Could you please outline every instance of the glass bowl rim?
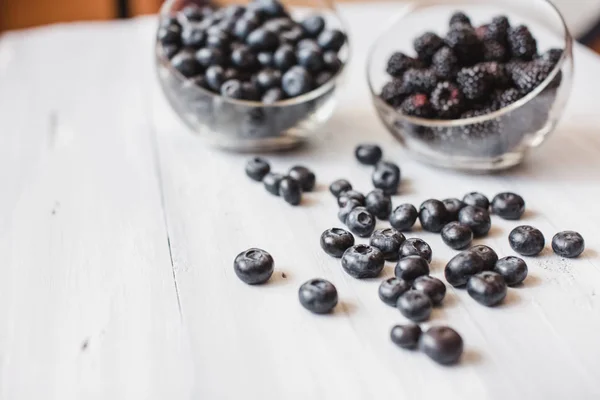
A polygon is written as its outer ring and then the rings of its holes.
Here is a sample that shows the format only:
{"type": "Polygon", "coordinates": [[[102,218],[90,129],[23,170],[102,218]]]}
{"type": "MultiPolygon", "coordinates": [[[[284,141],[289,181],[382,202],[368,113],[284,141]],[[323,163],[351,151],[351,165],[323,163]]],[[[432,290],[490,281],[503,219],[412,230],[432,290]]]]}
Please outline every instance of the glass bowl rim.
{"type": "MultiPolygon", "coordinates": [[[[191,86],[192,90],[212,98],[217,98],[224,102],[237,105],[243,105],[248,107],[265,108],[275,108],[302,104],[320,97],[336,86],[351,59],[352,52],[351,51],[349,31],[347,23],[340,13],[337,5],[335,1],[330,2],[340,25],[342,31],[346,37],[346,41],[342,47],[346,52],[346,56],[341,68],[324,84],[302,95],[273,103],[266,104],[260,101],[233,99],[211,91],[196,85],[191,86]]],[[[158,41],[155,40],[155,55],[163,66],[165,66],[174,77],[183,84],[190,81],[171,65],[168,58],[160,50],[158,41]]],[[[171,10],[174,4],[177,0],[165,0],[160,8],[158,16],[161,19],[172,14],[171,10]]],[[[157,29],[160,29],[160,24],[157,29]]]]}
{"type": "Polygon", "coordinates": [[[515,102],[494,112],[479,116],[461,119],[443,120],[436,120],[409,116],[398,111],[380,98],[379,94],[375,92],[370,71],[374,59],[373,55],[380,41],[384,39],[391,29],[394,26],[414,11],[417,6],[410,6],[404,8],[408,11],[393,17],[386,23],[381,31],[371,45],[367,55],[367,63],[366,67],[367,81],[372,98],[378,107],[382,107],[400,119],[411,124],[435,128],[448,128],[481,123],[504,116],[522,107],[534,99],[542,92],[546,89],[558,74],[572,52],[573,42],[573,38],[562,14],[551,0],[538,0],[547,3],[558,17],[564,31],[564,46],[562,55],[546,79],[533,90],[515,102]]]}

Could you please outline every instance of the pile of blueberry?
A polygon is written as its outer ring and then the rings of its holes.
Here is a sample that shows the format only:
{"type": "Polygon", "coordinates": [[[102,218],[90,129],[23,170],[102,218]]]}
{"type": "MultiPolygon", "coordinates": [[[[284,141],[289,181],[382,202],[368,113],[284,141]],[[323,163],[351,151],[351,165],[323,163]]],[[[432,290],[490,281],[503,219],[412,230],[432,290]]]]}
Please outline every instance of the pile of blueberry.
{"type": "MultiPolygon", "coordinates": [[[[487,114],[508,106],[532,91],[548,77],[562,56],[564,50],[552,49],[539,55],[536,40],[525,25],[512,26],[506,16],[495,17],[490,23],[477,27],[473,26],[469,17],[462,12],[455,12],[450,20],[448,34],[443,38],[432,32],[427,32],[414,39],[415,58],[398,51],[390,57],[387,64],[387,72],[393,79],[384,86],[380,96],[384,101],[404,114],[421,118],[447,120],[470,118],[487,114]]],[[[550,85],[555,88],[560,82],[560,76],[550,85]]]]}
{"type": "Polygon", "coordinates": [[[218,9],[190,5],[182,9],[177,15],[163,18],[158,31],[158,39],[163,53],[178,72],[196,85],[229,98],[256,101],[270,104],[307,93],[329,81],[343,67],[338,53],[347,40],[345,34],[338,29],[327,29],[325,19],[319,15],[313,15],[296,22],[278,0],[255,0],[246,6],[234,5],[218,9]]]}

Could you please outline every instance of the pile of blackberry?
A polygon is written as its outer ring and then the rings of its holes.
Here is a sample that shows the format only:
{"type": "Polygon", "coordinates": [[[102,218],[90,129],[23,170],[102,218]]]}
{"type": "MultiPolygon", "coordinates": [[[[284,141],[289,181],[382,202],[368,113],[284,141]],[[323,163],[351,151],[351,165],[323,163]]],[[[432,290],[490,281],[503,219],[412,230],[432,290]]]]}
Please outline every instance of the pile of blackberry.
{"type": "MultiPolygon", "coordinates": [[[[449,120],[467,118],[488,114],[510,105],[532,91],[546,79],[562,56],[562,49],[553,49],[539,55],[536,40],[525,25],[512,26],[506,16],[495,17],[490,23],[477,27],[473,26],[469,17],[462,12],[455,12],[451,18],[445,39],[432,32],[426,32],[414,40],[415,58],[400,52],[393,54],[388,61],[387,72],[392,78],[383,88],[380,96],[388,104],[407,115],[430,119],[449,120]]],[[[558,86],[560,75],[552,86],[558,86]]]]}
{"type": "Polygon", "coordinates": [[[336,29],[327,29],[325,19],[318,15],[312,15],[301,21],[294,21],[283,5],[278,0],[255,0],[246,6],[233,5],[218,9],[193,5],[187,6],[176,15],[163,18],[160,22],[157,38],[163,54],[177,71],[195,85],[229,98],[262,102],[270,104],[307,93],[326,83],[337,74],[343,64],[337,54],[346,42],[345,34],[336,29]]]}

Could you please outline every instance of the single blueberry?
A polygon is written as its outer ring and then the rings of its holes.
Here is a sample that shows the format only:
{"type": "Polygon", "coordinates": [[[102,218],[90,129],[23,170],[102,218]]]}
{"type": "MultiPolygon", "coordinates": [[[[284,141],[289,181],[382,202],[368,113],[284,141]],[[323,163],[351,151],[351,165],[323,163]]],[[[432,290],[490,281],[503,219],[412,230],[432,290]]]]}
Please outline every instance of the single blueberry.
{"type": "Polygon", "coordinates": [[[392,328],[390,333],[390,337],[393,343],[402,348],[407,349],[415,349],[418,345],[419,340],[422,333],[421,328],[416,324],[408,324],[404,325],[397,325],[392,328]]]}
{"type": "Polygon", "coordinates": [[[285,31],[281,32],[279,37],[282,44],[287,44],[294,45],[298,42],[305,36],[304,32],[300,26],[294,26],[289,29],[285,31]]]}
{"type": "Polygon", "coordinates": [[[509,235],[509,243],[512,249],[518,253],[525,256],[534,256],[540,253],[543,249],[545,245],[545,240],[541,231],[531,226],[524,225],[514,228],[509,235]]]}
{"type": "Polygon", "coordinates": [[[350,199],[346,202],[345,202],[344,206],[340,207],[338,211],[338,218],[342,223],[346,224],[348,215],[351,211],[358,207],[360,207],[364,205],[358,202],[359,201],[352,199],[350,199]]]}
{"type": "Polygon", "coordinates": [[[460,210],[466,206],[466,205],[463,201],[456,198],[449,198],[442,201],[445,206],[448,214],[449,221],[458,221],[458,214],[460,210]]]}
{"type": "Polygon", "coordinates": [[[460,335],[453,329],[445,326],[430,327],[426,332],[422,334],[419,343],[419,349],[433,360],[440,364],[445,365],[455,364],[459,360],[463,350],[463,341],[460,335]]]}
{"type": "Polygon", "coordinates": [[[451,285],[457,287],[464,286],[470,277],[484,270],[484,261],[478,254],[467,250],[460,253],[451,259],[447,264],[444,271],[446,281],[451,285]]]}
{"type": "Polygon", "coordinates": [[[274,104],[280,101],[285,99],[285,95],[283,92],[280,88],[272,88],[268,90],[267,90],[262,97],[261,101],[266,104],[274,104]]]}
{"type": "Polygon", "coordinates": [[[330,51],[323,53],[323,57],[325,68],[326,70],[334,74],[338,72],[341,68],[343,64],[336,52],[330,51]]]}
{"type": "Polygon", "coordinates": [[[412,289],[425,293],[430,299],[433,305],[439,305],[443,300],[445,296],[446,292],[446,287],[444,283],[439,279],[428,275],[424,275],[415,279],[412,285],[412,289]]]}
{"type": "Polygon", "coordinates": [[[400,258],[416,255],[424,258],[427,262],[431,262],[432,258],[432,250],[428,243],[418,238],[411,238],[405,240],[400,249],[400,258]]]}
{"type": "Polygon", "coordinates": [[[407,231],[411,229],[414,225],[418,217],[418,213],[415,207],[411,204],[402,204],[394,209],[389,218],[391,226],[400,231],[407,231]]]}
{"type": "Polygon", "coordinates": [[[516,285],[524,281],[528,274],[528,269],[527,265],[524,260],[518,257],[510,256],[498,260],[495,265],[494,272],[500,274],[504,279],[507,285],[512,286],[516,285]]]}
{"type": "Polygon", "coordinates": [[[279,44],[279,40],[277,34],[262,28],[258,28],[253,31],[248,35],[246,39],[246,43],[250,46],[251,49],[258,52],[263,51],[273,51],[277,48],[279,44]]]}
{"type": "Polygon", "coordinates": [[[254,7],[264,13],[268,17],[274,17],[285,16],[286,12],[284,7],[280,1],[276,0],[258,0],[253,3],[257,4],[254,7]]]}
{"type": "Polygon", "coordinates": [[[279,87],[281,82],[281,72],[277,70],[271,69],[264,69],[256,75],[256,81],[263,91],[270,90],[268,89],[279,87]]]}
{"type": "Polygon", "coordinates": [[[221,86],[224,82],[224,68],[218,65],[213,65],[207,69],[205,75],[207,84],[212,90],[216,91],[220,91],[221,86]]]}
{"type": "Polygon", "coordinates": [[[375,188],[383,189],[386,194],[393,195],[397,193],[401,178],[401,172],[399,167],[392,162],[382,161],[377,164],[372,175],[372,182],[375,188]]]}
{"type": "Polygon", "coordinates": [[[414,290],[410,290],[399,296],[397,303],[397,307],[405,317],[415,322],[421,322],[429,319],[432,309],[432,303],[429,297],[425,293],[414,290]]]}
{"type": "Polygon", "coordinates": [[[339,228],[332,228],[323,232],[320,239],[321,248],[329,255],[340,259],[346,250],[354,245],[354,237],[351,233],[339,228]]]}
{"type": "Polygon", "coordinates": [[[425,258],[415,255],[405,257],[401,258],[397,263],[394,270],[395,276],[401,279],[408,281],[412,281],[419,277],[419,276],[428,275],[430,271],[429,264],[425,258]]]}
{"type": "Polygon", "coordinates": [[[481,237],[487,235],[491,227],[491,221],[489,213],[487,210],[479,207],[468,205],[459,211],[458,220],[461,224],[465,225],[471,228],[475,237],[481,237]]]}
{"type": "Polygon", "coordinates": [[[504,219],[511,220],[519,220],[525,211],[525,203],[523,198],[516,194],[508,192],[497,194],[493,199],[491,205],[492,212],[504,219]]]}
{"type": "Polygon", "coordinates": [[[280,174],[271,172],[265,175],[262,180],[265,188],[268,192],[276,196],[279,196],[279,189],[280,183],[284,176],[280,174]]]}
{"type": "Polygon", "coordinates": [[[506,296],[507,290],[507,286],[502,275],[491,271],[483,271],[469,278],[467,285],[468,294],[474,299],[481,304],[490,307],[499,304],[506,296]]]}
{"type": "Polygon", "coordinates": [[[259,182],[263,180],[263,179],[270,171],[270,166],[268,162],[262,158],[256,157],[249,160],[246,165],[245,170],[247,176],[254,180],[259,182]]]}
{"type": "Polygon", "coordinates": [[[370,238],[370,245],[377,248],[382,252],[385,259],[389,261],[394,261],[399,259],[399,250],[401,245],[405,240],[404,234],[392,228],[384,229],[376,230],[370,238]]]}
{"type": "Polygon", "coordinates": [[[385,280],[380,284],[378,291],[379,296],[382,301],[386,304],[390,306],[396,307],[397,301],[400,296],[407,291],[411,289],[410,283],[396,277],[392,277],[385,280]]]}
{"type": "Polygon", "coordinates": [[[284,72],[288,70],[296,64],[297,60],[293,47],[289,45],[281,45],[275,52],[273,56],[273,63],[275,67],[284,72]]]}
{"type": "Polygon", "coordinates": [[[188,50],[182,50],[174,56],[171,60],[173,67],[185,77],[189,78],[196,75],[201,72],[201,68],[197,61],[193,53],[188,50]]]}
{"type": "Polygon", "coordinates": [[[306,69],[300,66],[294,66],[287,71],[283,76],[282,81],[282,88],[289,97],[296,97],[309,92],[313,89],[314,82],[312,77],[306,69]]]}
{"type": "Polygon", "coordinates": [[[330,192],[337,198],[344,192],[349,191],[347,190],[352,190],[352,186],[349,181],[348,181],[344,179],[339,179],[333,182],[332,182],[329,188],[330,192]]]}
{"type": "Polygon", "coordinates": [[[230,36],[226,32],[222,31],[217,32],[213,32],[207,36],[206,41],[206,46],[210,48],[226,49],[229,45],[231,41],[230,36]]]}
{"type": "Polygon", "coordinates": [[[392,202],[390,197],[384,193],[384,191],[380,189],[375,189],[368,193],[365,198],[365,205],[368,211],[370,212],[378,218],[382,220],[387,220],[390,215],[392,207],[392,202]]]}
{"type": "Polygon", "coordinates": [[[242,83],[238,80],[234,79],[230,79],[223,83],[220,89],[220,92],[222,96],[234,99],[243,99],[243,90],[242,83]]]}
{"type": "Polygon", "coordinates": [[[300,204],[302,196],[302,191],[300,183],[294,179],[286,175],[280,182],[279,187],[279,194],[284,200],[290,204],[295,206],[300,204]]]}
{"type": "Polygon", "coordinates": [[[457,250],[461,250],[469,246],[473,239],[473,233],[469,227],[461,224],[458,222],[454,221],[449,223],[444,226],[441,232],[441,236],[444,243],[453,249],[457,250]]]}
{"type": "Polygon", "coordinates": [[[215,48],[202,48],[195,53],[195,57],[197,61],[202,67],[207,68],[213,65],[224,65],[225,59],[223,52],[219,49],[215,48]]]}
{"type": "Polygon", "coordinates": [[[376,165],[381,160],[383,153],[381,149],[378,145],[372,144],[359,144],[355,149],[355,156],[358,161],[362,164],[367,165],[376,165]]]}
{"type": "Polygon", "coordinates": [[[355,234],[361,237],[367,237],[371,235],[375,229],[376,221],[375,217],[364,207],[356,207],[349,213],[346,219],[346,224],[349,229],[355,234]]]}
{"type": "Polygon", "coordinates": [[[234,270],[239,279],[246,283],[251,285],[264,283],[269,280],[273,272],[274,266],[274,262],[272,256],[266,251],[256,248],[251,248],[237,255],[234,261],[234,270]]]}
{"type": "Polygon", "coordinates": [[[197,28],[191,27],[186,27],[183,31],[181,35],[181,40],[183,45],[187,47],[192,47],[190,48],[198,49],[204,46],[206,39],[206,35],[205,31],[197,28]]]}
{"type": "Polygon", "coordinates": [[[324,67],[324,63],[323,54],[320,49],[304,48],[297,50],[296,56],[299,64],[311,72],[314,73],[321,71],[324,67]]]}
{"type": "Polygon", "coordinates": [[[315,187],[316,179],[315,175],[312,171],[307,168],[303,166],[294,166],[289,170],[288,175],[293,178],[299,182],[303,191],[308,192],[312,191],[315,187]]]}
{"type": "Polygon", "coordinates": [[[378,277],[383,269],[385,260],[382,253],[377,249],[371,246],[365,245],[356,245],[350,248],[342,255],[342,267],[348,274],[357,279],[372,278],[378,277]]]}
{"type": "Polygon", "coordinates": [[[562,257],[569,258],[575,258],[582,254],[585,248],[585,243],[584,239],[581,234],[573,231],[564,231],[558,233],[553,237],[552,242],[552,248],[554,252],[558,255],[562,257]]]}
{"type": "Polygon", "coordinates": [[[482,208],[486,210],[489,208],[490,204],[489,199],[484,195],[478,192],[472,192],[465,195],[462,201],[467,205],[478,207],[482,208]]]}
{"type": "Polygon", "coordinates": [[[323,279],[311,279],[300,286],[298,294],[301,305],[308,310],[317,314],[323,314],[331,312],[338,302],[338,296],[337,291],[334,285],[328,281],[323,279]]]}
{"type": "Polygon", "coordinates": [[[488,246],[484,245],[477,245],[468,249],[469,252],[474,252],[482,258],[484,265],[484,270],[493,270],[495,265],[498,260],[498,255],[493,249],[488,246]]]}
{"type": "Polygon", "coordinates": [[[180,12],[187,21],[192,22],[198,22],[202,20],[206,15],[204,9],[195,4],[191,4],[184,7],[180,12]]]}
{"type": "Polygon", "coordinates": [[[320,33],[324,30],[325,26],[325,21],[323,17],[319,15],[313,15],[304,19],[301,23],[302,28],[306,34],[310,37],[314,38],[318,37],[320,33]]]}
{"type": "Polygon", "coordinates": [[[320,47],[326,50],[339,51],[344,44],[346,40],[345,34],[340,31],[336,29],[323,31],[318,37],[317,41],[320,47]]]}
{"type": "Polygon", "coordinates": [[[365,196],[361,193],[357,191],[351,189],[346,191],[345,191],[340,194],[337,200],[339,208],[340,207],[344,207],[344,205],[350,200],[354,200],[361,204],[360,205],[364,206],[366,201],[365,196]]]}
{"type": "Polygon", "coordinates": [[[268,68],[273,67],[275,66],[274,61],[274,54],[270,52],[261,52],[256,56],[257,60],[261,67],[268,68]]]}
{"type": "Polygon", "coordinates": [[[236,67],[246,71],[255,69],[258,65],[258,61],[255,54],[246,46],[242,45],[234,49],[231,53],[231,64],[236,67]]]}
{"type": "Polygon", "coordinates": [[[445,206],[440,200],[430,199],[421,204],[419,212],[419,218],[422,228],[427,231],[434,232],[440,232],[444,226],[448,221],[448,214],[445,206]]]}

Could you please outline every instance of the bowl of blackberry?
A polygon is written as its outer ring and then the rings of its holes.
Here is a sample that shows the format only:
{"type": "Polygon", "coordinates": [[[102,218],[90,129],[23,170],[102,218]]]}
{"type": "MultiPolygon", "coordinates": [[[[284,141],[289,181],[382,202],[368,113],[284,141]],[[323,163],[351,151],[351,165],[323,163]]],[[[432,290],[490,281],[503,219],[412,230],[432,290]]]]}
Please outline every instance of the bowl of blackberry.
{"type": "Polygon", "coordinates": [[[446,168],[475,171],[489,171],[505,169],[521,163],[530,151],[543,143],[559,122],[571,89],[573,70],[572,47],[573,40],[559,11],[548,0],[522,1],[513,0],[467,1],[426,0],[405,9],[402,15],[395,17],[370,49],[367,73],[374,105],[382,122],[410,153],[423,162],[446,168]]]}
{"type": "Polygon", "coordinates": [[[192,131],[216,146],[238,151],[260,151],[281,150],[294,147],[306,141],[333,113],[336,89],[349,56],[346,32],[332,2],[328,0],[316,0],[302,1],[300,7],[293,1],[255,0],[234,4],[230,1],[184,0],[167,0],[161,10],[156,39],[155,55],[159,80],[166,98],[180,118],[192,131]]]}

